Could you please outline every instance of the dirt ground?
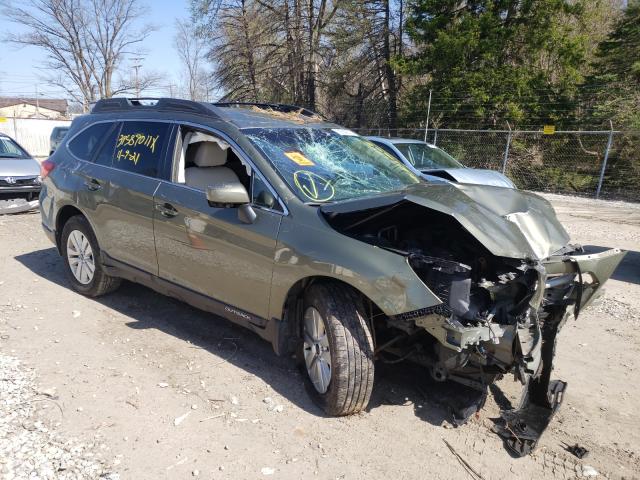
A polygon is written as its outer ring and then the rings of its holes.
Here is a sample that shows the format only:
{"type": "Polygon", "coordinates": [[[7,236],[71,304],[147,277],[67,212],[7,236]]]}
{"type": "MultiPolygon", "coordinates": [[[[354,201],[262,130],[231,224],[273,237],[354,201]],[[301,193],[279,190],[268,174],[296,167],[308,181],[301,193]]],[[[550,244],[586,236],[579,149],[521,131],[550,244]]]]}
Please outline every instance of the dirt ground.
{"type": "MultiPolygon", "coordinates": [[[[91,444],[107,470],[124,479],[193,478],[311,478],[328,479],[473,478],[446,445],[445,440],[484,479],[576,478],[595,474],[610,478],[640,478],[640,205],[549,196],[576,243],[627,248],[630,252],[608,285],[605,297],[575,321],[569,321],[560,335],[554,376],[569,383],[564,403],[533,455],[520,459],[511,458],[492,429],[500,408],[519,402],[520,386],[509,377],[499,382],[479,416],[463,427],[452,428],[441,398],[447,387],[429,382],[424,371],[402,365],[378,366],[370,410],[348,418],[328,418],[308,399],[292,360],[275,357],[270,346],[248,331],[135,284],[126,283],[115,293],[95,301],[72,292],[65,278],[60,258],[41,230],[38,213],[0,217],[0,354],[20,359],[24,368],[33,369],[40,395],[35,414],[59,436],[91,444]],[[591,452],[581,461],[564,450],[562,444],[580,444],[591,452]]],[[[13,479],[5,452],[0,461],[0,475],[13,479]]]]}

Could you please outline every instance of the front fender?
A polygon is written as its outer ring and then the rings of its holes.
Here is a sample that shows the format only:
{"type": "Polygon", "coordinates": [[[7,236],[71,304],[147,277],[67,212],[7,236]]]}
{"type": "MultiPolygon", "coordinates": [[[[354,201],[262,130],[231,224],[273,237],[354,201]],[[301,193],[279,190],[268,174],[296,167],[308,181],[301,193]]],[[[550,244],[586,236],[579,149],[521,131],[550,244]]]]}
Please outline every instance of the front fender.
{"type": "Polygon", "coordinates": [[[282,223],[276,248],[270,306],[270,318],[281,318],[285,302],[290,288],[302,279],[316,277],[334,278],[350,285],[359,291],[372,301],[388,316],[392,316],[437,305],[441,303],[437,296],[427,288],[409,265],[405,256],[347,237],[329,229],[319,229],[305,225],[295,225],[286,217],[282,223]]]}

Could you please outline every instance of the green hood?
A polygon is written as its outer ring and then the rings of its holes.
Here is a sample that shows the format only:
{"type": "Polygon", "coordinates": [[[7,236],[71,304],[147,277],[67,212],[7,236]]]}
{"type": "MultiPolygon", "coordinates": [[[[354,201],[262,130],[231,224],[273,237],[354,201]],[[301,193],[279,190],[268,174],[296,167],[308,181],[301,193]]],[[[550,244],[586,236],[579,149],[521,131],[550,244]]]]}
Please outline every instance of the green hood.
{"type": "Polygon", "coordinates": [[[373,197],[337,202],[321,206],[321,211],[330,216],[364,210],[376,209],[402,202],[410,202],[454,217],[459,223],[494,255],[503,257],[539,260],[546,258],[567,244],[569,240],[569,236],[558,220],[550,203],[539,196],[525,191],[480,185],[453,184],[437,184],[419,183],[401,192],[394,192],[373,197]]]}

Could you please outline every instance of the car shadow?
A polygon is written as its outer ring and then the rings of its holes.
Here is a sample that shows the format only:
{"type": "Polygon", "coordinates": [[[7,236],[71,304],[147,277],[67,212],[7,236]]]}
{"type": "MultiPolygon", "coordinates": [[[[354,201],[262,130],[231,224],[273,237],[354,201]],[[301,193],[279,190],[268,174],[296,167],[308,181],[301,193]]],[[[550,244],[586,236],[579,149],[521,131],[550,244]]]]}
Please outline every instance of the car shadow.
{"type": "Polygon", "coordinates": [[[636,251],[627,251],[627,253],[620,264],[614,272],[611,278],[627,283],[640,284],[640,252],[636,251]]]}
{"type": "MultiPolygon", "coordinates": [[[[160,294],[144,286],[126,281],[116,292],[93,300],[131,318],[126,325],[135,330],[156,329],[185,341],[195,347],[204,349],[217,357],[213,362],[226,361],[265,381],[280,395],[286,398],[300,408],[316,416],[326,417],[323,411],[315,405],[305,390],[303,377],[293,359],[276,356],[270,344],[260,338],[254,333],[225,319],[197,309],[182,302],[160,294]]],[[[412,406],[417,417],[439,427],[446,421],[451,421],[452,405],[458,406],[472,399],[471,389],[450,382],[442,383],[432,381],[425,368],[406,362],[393,365],[376,362],[376,380],[368,410],[372,411],[388,405],[401,405],[412,406]]],[[[62,262],[54,247],[17,256],[14,258],[40,277],[66,288],[70,288],[62,262]]]]}

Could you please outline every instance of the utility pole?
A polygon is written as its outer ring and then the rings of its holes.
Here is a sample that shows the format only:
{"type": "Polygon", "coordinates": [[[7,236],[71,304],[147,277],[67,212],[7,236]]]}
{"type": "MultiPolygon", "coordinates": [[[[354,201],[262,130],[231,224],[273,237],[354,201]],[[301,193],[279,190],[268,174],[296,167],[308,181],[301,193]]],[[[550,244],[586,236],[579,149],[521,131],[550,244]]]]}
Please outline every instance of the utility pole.
{"type": "Polygon", "coordinates": [[[131,59],[134,62],[139,62],[132,66],[135,70],[135,97],[138,98],[140,97],[139,70],[142,66],[140,62],[144,59],[141,57],[135,57],[131,59]]]}
{"type": "Polygon", "coordinates": [[[432,95],[432,91],[430,88],[429,93],[428,108],[426,121],[424,138],[424,142],[427,142],[427,138],[429,121],[431,104],[432,95]]]}
{"type": "Polygon", "coordinates": [[[39,104],[39,92],[38,85],[37,83],[35,87],[36,97],[36,118],[38,118],[40,117],[39,104]]]}

